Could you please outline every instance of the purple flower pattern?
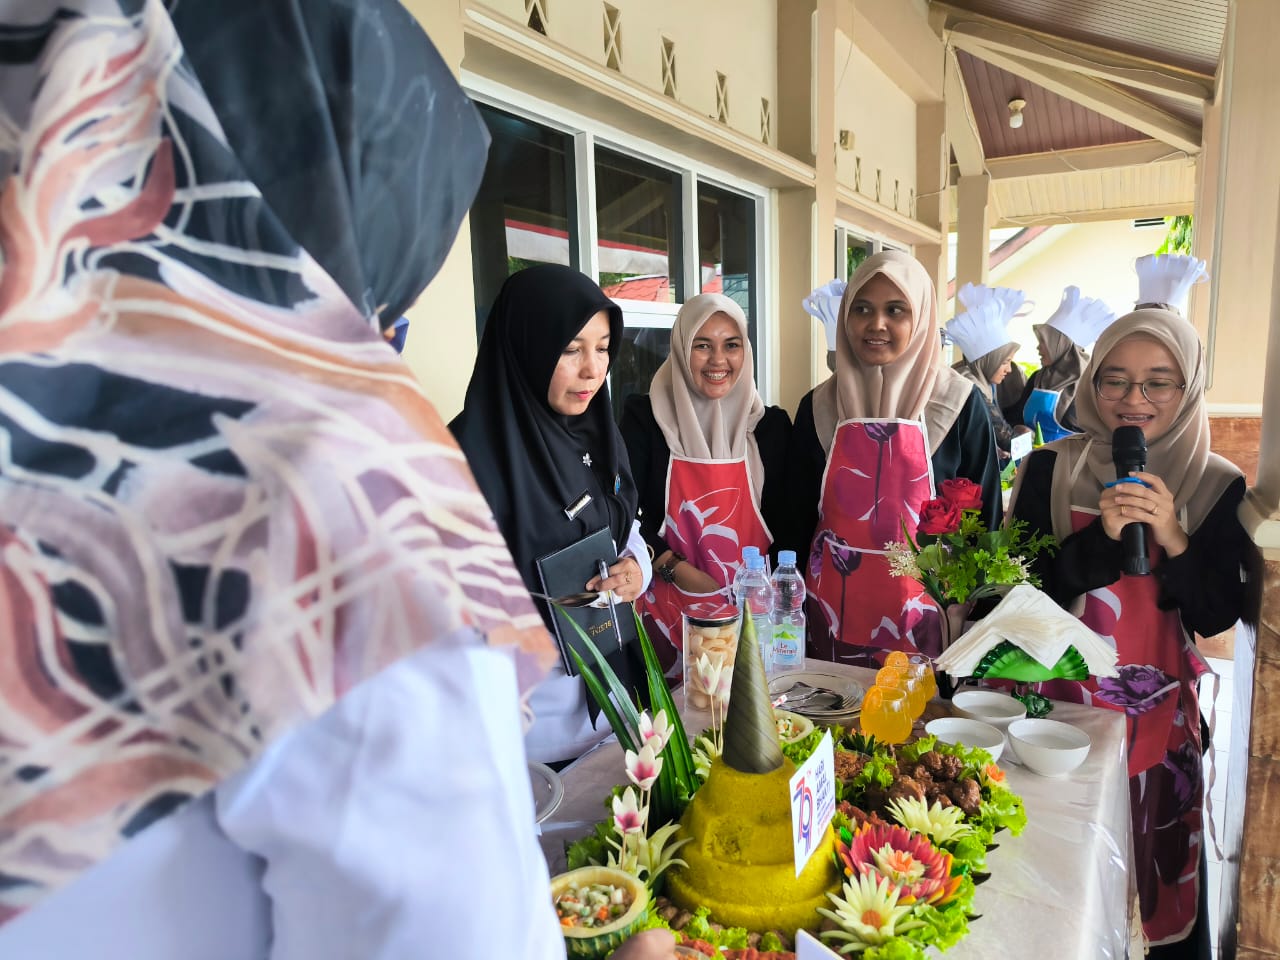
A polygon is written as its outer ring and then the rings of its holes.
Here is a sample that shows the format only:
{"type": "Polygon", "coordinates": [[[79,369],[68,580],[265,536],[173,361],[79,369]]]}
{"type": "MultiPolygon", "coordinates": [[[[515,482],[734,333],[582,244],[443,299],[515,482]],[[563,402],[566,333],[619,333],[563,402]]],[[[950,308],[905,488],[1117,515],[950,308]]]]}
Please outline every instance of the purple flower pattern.
{"type": "Polygon", "coordinates": [[[1161,704],[1169,695],[1177,690],[1177,680],[1153,665],[1128,664],[1118,667],[1118,676],[1113,678],[1099,678],[1096,698],[1112,705],[1123,708],[1127,715],[1136,716],[1149,712],[1161,704]]]}

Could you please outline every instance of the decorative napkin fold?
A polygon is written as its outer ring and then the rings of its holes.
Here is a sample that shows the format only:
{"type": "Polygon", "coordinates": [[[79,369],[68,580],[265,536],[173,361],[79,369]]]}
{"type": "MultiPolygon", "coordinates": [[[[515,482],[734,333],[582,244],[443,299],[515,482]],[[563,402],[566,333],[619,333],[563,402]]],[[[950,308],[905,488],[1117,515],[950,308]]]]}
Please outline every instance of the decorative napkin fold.
{"type": "Polygon", "coordinates": [[[1039,589],[1027,584],[1020,584],[1013,587],[991,612],[958,639],[935,661],[935,665],[957,678],[980,674],[993,677],[1007,675],[1014,679],[1048,679],[1073,647],[1091,676],[1116,677],[1117,651],[1078,619],[1064,610],[1039,589]],[[1042,677],[1020,677],[993,669],[985,657],[1002,644],[1010,644],[1038,663],[1047,674],[1042,677]]]}

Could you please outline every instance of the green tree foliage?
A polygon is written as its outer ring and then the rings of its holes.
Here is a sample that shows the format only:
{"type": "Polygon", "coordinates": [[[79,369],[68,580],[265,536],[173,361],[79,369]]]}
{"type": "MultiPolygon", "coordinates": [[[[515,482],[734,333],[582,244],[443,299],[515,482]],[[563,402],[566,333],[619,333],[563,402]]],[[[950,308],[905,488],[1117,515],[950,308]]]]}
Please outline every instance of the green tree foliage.
{"type": "Polygon", "coordinates": [[[1164,217],[1167,230],[1163,243],[1155,252],[1159,254],[1181,254],[1188,255],[1192,253],[1193,219],[1191,215],[1164,217]]]}

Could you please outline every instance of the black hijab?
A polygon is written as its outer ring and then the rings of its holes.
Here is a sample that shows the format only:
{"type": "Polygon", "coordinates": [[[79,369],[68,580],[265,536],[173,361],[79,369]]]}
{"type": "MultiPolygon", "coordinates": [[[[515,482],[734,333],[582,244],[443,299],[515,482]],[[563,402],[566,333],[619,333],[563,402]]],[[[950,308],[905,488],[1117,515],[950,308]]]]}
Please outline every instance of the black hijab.
{"type": "Polygon", "coordinates": [[[555,412],[547,401],[551,379],[562,352],[597,312],[607,311],[610,325],[609,361],[612,369],[623,341],[622,311],[588,278],[572,268],[538,264],[508,277],[489,313],[462,411],[450,426],[468,460],[528,587],[541,590],[535,561],[607,525],[619,550],[624,546],[636,513],[638,498],[622,441],[614,423],[607,384],[603,385],[582,415],[566,416],[555,412]],[[563,511],[587,492],[592,501],[571,521],[563,511]]]}

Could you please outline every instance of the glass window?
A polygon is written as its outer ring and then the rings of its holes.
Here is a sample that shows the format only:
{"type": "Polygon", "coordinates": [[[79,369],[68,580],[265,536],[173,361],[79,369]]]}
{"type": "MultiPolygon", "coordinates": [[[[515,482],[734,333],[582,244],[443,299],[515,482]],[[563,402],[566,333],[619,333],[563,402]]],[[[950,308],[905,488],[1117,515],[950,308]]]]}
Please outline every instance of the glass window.
{"type": "Polygon", "coordinates": [[[698,202],[698,258],[701,292],[720,292],[734,300],[742,309],[747,318],[749,335],[754,350],[758,356],[757,309],[756,201],[752,198],[704,183],[699,183],[697,192],[698,202]]]}
{"type": "Polygon", "coordinates": [[[598,146],[595,150],[596,203],[600,286],[612,299],[680,304],[686,298],[683,289],[681,207],[681,174],[598,146]]]}
{"type": "Polygon", "coordinates": [[[572,136],[478,103],[492,139],[482,184],[470,212],[470,224],[477,333],[481,330],[490,307],[506,277],[533,263],[555,263],[578,267],[576,209],[572,136]]]}
{"type": "Polygon", "coordinates": [[[615,419],[620,420],[625,400],[633,393],[647,394],[656,371],[666,359],[670,351],[671,326],[674,320],[645,320],[638,324],[633,316],[627,316],[622,349],[610,374],[610,389],[615,419]]]}
{"type": "Polygon", "coordinates": [[[847,236],[846,257],[847,277],[852,277],[858,266],[876,251],[876,244],[874,240],[850,232],[847,236]]]}

